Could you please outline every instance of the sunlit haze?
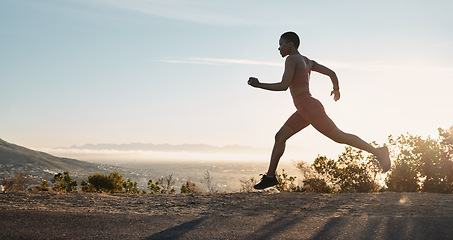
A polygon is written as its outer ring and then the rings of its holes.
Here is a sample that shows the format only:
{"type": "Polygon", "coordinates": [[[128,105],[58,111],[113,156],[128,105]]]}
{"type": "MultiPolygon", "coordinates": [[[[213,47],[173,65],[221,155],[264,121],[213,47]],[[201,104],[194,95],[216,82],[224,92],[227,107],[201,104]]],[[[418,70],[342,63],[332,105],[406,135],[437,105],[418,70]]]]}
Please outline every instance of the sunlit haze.
{"type": "MultiPolygon", "coordinates": [[[[102,159],[104,155],[147,160],[189,159],[216,160],[268,160],[276,131],[295,110],[289,92],[271,92],[247,86],[248,77],[254,76],[265,82],[281,81],[284,61],[277,51],[280,34],[294,30],[301,38],[300,53],[334,70],[339,77],[341,99],[335,103],[330,95],[332,84],[326,76],[313,73],[311,79],[311,93],[324,104],[327,113],[342,130],[355,134],[369,142],[385,143],[389,134],[398,135],[408,132],[417,135],[437,137],[437,127],[446,128],[453,125],[452,97],[453,81],[453,1],[446,1],[276,1],[218,1],[196,0],[183,1],[101,0],[1,0],[0,5],[0,138],[13,143],[67,157],[76,157],[83,160],[102,159]],[[187,144],[204,144],[220,147],[234,145],[250,147],[250,152],[230,152],[190,153],[151,151],[89,150],[69,147],[103,143],[109,144],[145,143],[178,145],[187,144]]],[[[290,140],[283,160],[312,160],[319,154],[335,157],[344,147],[329,140],[309,126],[290,140]]]]}

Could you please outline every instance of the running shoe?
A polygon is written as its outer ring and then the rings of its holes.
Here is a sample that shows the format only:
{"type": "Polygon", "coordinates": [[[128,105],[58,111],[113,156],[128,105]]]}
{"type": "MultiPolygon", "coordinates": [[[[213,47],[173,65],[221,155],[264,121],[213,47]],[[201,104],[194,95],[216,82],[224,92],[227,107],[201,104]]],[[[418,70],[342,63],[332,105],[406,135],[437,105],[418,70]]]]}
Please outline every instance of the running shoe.
{"type": "Polygon", "coordinates": [[[260,190],[280,184],[275,176],[270,177],[266,175],[263,175],[260,182],[254,186],[254,189],[260,190]]]}

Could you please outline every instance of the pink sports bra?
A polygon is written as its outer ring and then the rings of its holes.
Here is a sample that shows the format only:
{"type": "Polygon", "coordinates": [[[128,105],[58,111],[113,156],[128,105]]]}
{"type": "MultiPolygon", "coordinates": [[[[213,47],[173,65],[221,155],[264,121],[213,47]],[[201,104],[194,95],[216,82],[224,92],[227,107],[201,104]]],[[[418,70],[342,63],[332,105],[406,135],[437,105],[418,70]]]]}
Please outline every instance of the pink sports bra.
{"type": "Polygon", "coordinates": [[[299,88],[304,87],[308,88],[309,86],[309,81],[311,70],[310,66],[310,62],[308,58],[307,57],[303,57],[306,63],[307,67],[305,71],[295,71],[292,81],[289,87],[292,88],[299,88]]]}

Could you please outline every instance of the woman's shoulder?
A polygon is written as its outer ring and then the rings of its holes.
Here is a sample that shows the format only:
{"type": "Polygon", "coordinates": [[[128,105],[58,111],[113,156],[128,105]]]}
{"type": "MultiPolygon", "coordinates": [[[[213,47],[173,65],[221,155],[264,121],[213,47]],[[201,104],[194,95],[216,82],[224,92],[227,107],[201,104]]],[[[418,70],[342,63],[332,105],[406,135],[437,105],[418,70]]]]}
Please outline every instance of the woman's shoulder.
{"type": "Polygon", "coordinates": [[[318,63],[317,62],[311,59],[306,56],[302,56],[305,63],[310,65],[310,68],[314,67],[312,66],[318,63]]]}
{"type": "Polygon", "coordinates": [[[309,62],[313,61],[312,60],[306,56],[302,55],[301,55],[304,61],[309,62]]]}
{"type": "Polygon", "coordinates": [[[307,62],[306,59],[309,59],[304,56],[300,54],[293,54],[295,55],[290,55],[287,60],[291,61],[292,62],[296,65],[296,71],[303,71],[307,68],[306,67],[307,62]]]}
{"type": "Polygon", "coordinates": [[[290,61],[297,64],[305,62],[305,57],[299,54],[292,54],[294,55],[289,55],[286,60],[286,61],[290,61]]]}

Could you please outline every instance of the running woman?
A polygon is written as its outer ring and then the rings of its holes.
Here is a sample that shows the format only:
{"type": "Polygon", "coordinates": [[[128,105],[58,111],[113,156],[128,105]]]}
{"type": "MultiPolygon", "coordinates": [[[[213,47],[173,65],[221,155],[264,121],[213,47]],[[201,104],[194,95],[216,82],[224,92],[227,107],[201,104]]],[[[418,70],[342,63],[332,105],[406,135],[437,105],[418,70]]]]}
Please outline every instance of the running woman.
{"type": "Polygon", "coordinates": [[[391,168],[391,162],[389,156],[388,147],[376,148],[354,135],[341,131],[327,115],[320,101],[312,97],[309,90],[309,81],[311,70],[330,77],[333,84],[333,89],[331,95],[336,102],[340,99],[339,83],[335,72],[328,68],[300,54],[298,50],[300,42],[298,35],[293,32],[287,32],[281,35],[279,42],[279,50],[282,57],[287,57],[285,61],[285,68],[281,82],[275,83],[261,83],[256,77],[249,77],[248,84],[254,87],[272,91],[285,91],[289,88],[297,111],[288,119],[276,134],[268,170],[259,183],[254,186],[255,189],[264,189],[279,184],[275,174],[278,163],[285,150],[286,141],[292,136],[309,125],[311,124],[316,130],[336,142],[349,145],[368,152],[376,156],[384,173],[391,168]]]}

